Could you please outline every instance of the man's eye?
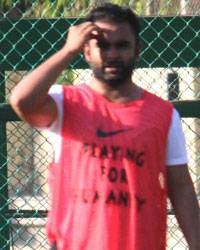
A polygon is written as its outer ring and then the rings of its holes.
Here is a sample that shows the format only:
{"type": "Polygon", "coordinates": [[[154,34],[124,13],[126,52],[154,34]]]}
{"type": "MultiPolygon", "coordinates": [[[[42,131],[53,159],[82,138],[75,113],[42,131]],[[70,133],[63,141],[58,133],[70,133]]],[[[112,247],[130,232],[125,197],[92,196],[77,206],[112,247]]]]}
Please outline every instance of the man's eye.
{"type": "Polygon", "coordinates": [[[130,47],[130,44],[126,42],[120,42],[122,43],[118,43],[117,46],[120,50],[121,47],[121,49],[125,49],[130,47]]]}
{"type": "Polygon", "coordinates": [[[109,47],[109,45],[107,43],[99,42],[98,41],[97,45],[99,48],[104,49],[108,49],[109,47]]]}

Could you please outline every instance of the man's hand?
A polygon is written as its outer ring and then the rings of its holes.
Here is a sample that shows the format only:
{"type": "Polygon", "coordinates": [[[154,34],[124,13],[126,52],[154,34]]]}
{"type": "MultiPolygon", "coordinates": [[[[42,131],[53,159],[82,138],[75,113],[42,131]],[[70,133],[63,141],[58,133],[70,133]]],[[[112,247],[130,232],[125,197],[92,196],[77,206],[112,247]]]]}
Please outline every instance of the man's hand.
{"type": "Polygon", "coordinates": [[[74,26],[70,27],[67,37],[67,39],[63,49],[65,49],[72,54],[74,58],[76,56],[82,51],[84,44],[86,44],[90,39],[95,38],[97,39],[101,34],[101,32],[100,28],[93,23],[91,22],[86,22],[79,25],[74,26]]]}

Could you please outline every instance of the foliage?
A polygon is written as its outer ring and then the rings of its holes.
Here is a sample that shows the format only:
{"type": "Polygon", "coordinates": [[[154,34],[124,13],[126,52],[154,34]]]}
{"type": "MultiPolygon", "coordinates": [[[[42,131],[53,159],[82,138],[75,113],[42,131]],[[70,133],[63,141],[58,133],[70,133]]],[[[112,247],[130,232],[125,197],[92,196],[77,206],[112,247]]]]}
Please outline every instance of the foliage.
{"type": "Polygon", "coordinates": [[[160,6],[161,6],[159,11],[159,15],[177,15],[181,8],[180,7],[180,1],[178,0],[160,0],[160,6]]]}
{"type": "Polygon", "coordinates": [[[47,16],[61,16],[65,17],[78,16],[83,16],[89,7],[90,5],[90,1],[85,0],[77,1],[64,0],[52,1],[48,1],[46,0],[43,5],[44,8],[43,9],[46,17],[47,16]]]}
{"type": "MultiPolygon", "coordinates": [[[[12,13],[11,9],[15,9],[15,14],[17,12],[19,16],[35,18],[44,17],[70,17],[83,16],[93,7],[105,2],[107,1],[101,0],[41,0],[17,0],[13,1],[9,0],[0,0],[0,10],[5,14],[10,12],[12,13]]],[[[153,5],[154,10],[157,14],[162,15],[176,14],[180,7],[180,0],[135,0],[129,1],[131,0],[110,0],[110,2],[124,6],[128,6],[132,9],[136,11],[140,15],[145,15],[149,5],[153,5]],[[154,8],[156,4],[156,9],[154,8]]]]}

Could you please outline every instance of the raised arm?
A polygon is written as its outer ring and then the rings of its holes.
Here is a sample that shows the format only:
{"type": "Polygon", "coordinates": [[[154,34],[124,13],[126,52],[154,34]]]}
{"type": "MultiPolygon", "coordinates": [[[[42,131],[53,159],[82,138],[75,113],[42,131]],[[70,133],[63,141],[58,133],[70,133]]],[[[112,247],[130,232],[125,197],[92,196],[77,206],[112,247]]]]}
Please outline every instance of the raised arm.
{"type": "Polygon", "coordinates": [[[54,84],[56,80],[62,72],[77,55],[81,52],[84,45],[92,36],[92,33],[98,32],[98,28],[92,22],[87,22],[76,26],[72,26],[69,30],[68,36],[65,44],[61,50],[60,50],[39,66],[17,84],[17,85],[13,90],[10,99],[10,103],[12,107],[19,117],[33,126],[40,127],[44,127],[49,125],[56,119],[57,113],[57,108],[55,103],[53,99],[48,95],[48,91],[52,84],[54,84]]]}
{"type": "Polygon", "coordinates": [[[177,219],[185,237],[188,243],[190,250],[200,250],[200,220],[199,207],[198,203],[191,178],[188,169],[187,165],[176,165],[172,166],[167,166],[167,172],[168,184],[169,196],[177,219]]]}

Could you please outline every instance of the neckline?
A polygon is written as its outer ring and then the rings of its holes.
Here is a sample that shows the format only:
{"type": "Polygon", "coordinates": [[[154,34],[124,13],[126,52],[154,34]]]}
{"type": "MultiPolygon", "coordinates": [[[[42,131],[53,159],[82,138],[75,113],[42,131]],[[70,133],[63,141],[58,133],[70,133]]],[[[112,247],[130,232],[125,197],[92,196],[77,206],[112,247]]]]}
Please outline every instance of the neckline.
{"type": "Polygon", "coordinates": [[[143,91],[139,99],[137,99],[127,103],[115,103],[109,100],[100,94],[96,91],[91,88],[88,83],[83,83],[84,88],[85,87],[92,93],[100,100],[107,104],[107,105],[112,106],[116,108],[125,107],[133,106],[137,105],[142,102],[147,94],[147,91],[144,89],[142,89],[143,91]]]}

